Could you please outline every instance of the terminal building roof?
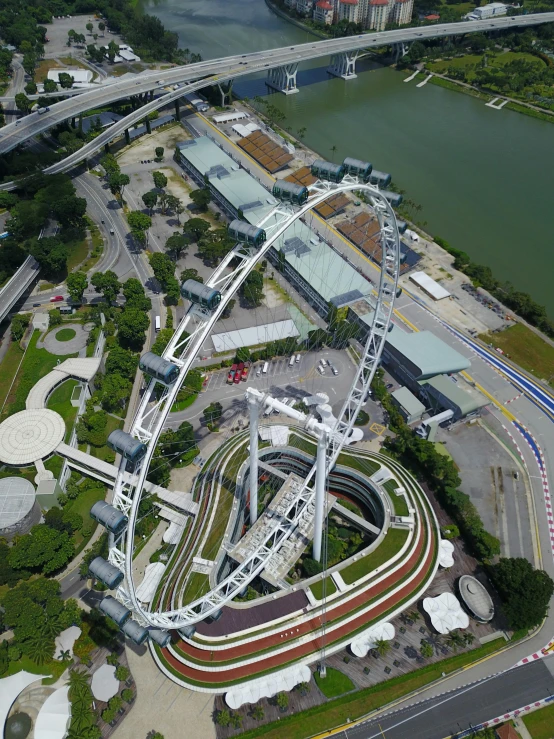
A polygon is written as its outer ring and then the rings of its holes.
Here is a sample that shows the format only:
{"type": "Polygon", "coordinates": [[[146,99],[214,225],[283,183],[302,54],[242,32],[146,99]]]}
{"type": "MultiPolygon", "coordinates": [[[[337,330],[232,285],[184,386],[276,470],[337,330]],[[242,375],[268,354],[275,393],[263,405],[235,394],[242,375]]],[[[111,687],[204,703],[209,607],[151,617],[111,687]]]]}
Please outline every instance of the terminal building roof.
{"type": "MultiPolygon", "coordinates": [[[[275,249],[285,251],[286,260],[319,295],[328,302],[335,298],[339,307],[357,298],[370,295],[372,290],[371,284],[305,224],[298,220],[275,243],[275,249]],[[347,300],[343,297],[352,293],[351,299],[347,300]]],[[[182,142],[177,145],[182,156],[201,174],[208,177],[211,185],[236,209],[240,209],[248,222],[256,226],[273,208],[277,202],[268,191],[224,152],[209,137],[200,137],[190,141],[182,142]]]]}
{"type": "Polygon", "coordinates": [[[475,411],[484,406],[489,402],[485,396],[477,390],[465,382],[461,385],[461,381],[455,382],[450,378],[444,374],[425,380],[419,382],[421,384],[436,390],[437,394],[446,398],[454,405],[458,407],[462,415],[465,416],[475,411]]]}
{"type": "Polygon", "coordinates": [[[390,394],[396,401],[406,412],[410,416],[422,415],[426,409],[424,404],[406,387],[401,387],[390,394]]]}
{"type": "Polygon", "coordinates": [[[456,373],[468,369],[470,365],[470,361],[431,332],[427,331],[408,333],[395,326],[387,337],[387,344],[396,356],[400,355],[412,365],[414,378],[421,380],[438,375],[456,373]]]}

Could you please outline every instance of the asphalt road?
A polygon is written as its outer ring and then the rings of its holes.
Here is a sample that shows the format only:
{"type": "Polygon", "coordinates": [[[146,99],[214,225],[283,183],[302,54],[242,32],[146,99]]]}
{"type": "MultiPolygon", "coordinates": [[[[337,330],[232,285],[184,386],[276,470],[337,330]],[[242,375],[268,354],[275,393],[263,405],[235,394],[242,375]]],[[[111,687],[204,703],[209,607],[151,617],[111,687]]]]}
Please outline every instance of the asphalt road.
{"type": "Polygon", "coordinates": [[[480,682],[455,691],[358,725],[336,735],[342,739],[437,739],[442,739],[464,731],[496,717],[523,707],[533,702],[554,694],[553,657],[548,660],[538,661],[498,676],[486,679],[480,682]]]}
{"type": "Polygon", "coordinates": [[[18,270],[0,292],[1,305],[0,306],[0,321],[4,319],[37,277],[39,270],[39,266],[34,258],[28,257],[18,270]]]}
{"type": "MultiPolygon", "coordinates": [[[[201,88],[209,82],[219,82],[280,66],[332,55],[422,39],[540,24],[554,20],[554,13],[541,13],[522,16],[433,25],[420,28],[405,28],[371,34],[322,41],[202,62],[166,70],[142,73],[138,78],[122,79],[53,104],[45,114],[32,113],[12,124],[5,126],[0,137],[0,154],[9,151],[25,140],[38,134],[70,117],[75,116],[92,108],[100,107],[120,99],[166,88],[173,85],[186,83],[186,90],[173,90],[130,114],[76,152],[45,171],[52,173],[64,171],[99,149],[106,143],[143,118],[147,113],[179,98],[185,92],[201,88]]],[[[10,183],[5,183],[2,189],[10,189],[10,183]]]]}

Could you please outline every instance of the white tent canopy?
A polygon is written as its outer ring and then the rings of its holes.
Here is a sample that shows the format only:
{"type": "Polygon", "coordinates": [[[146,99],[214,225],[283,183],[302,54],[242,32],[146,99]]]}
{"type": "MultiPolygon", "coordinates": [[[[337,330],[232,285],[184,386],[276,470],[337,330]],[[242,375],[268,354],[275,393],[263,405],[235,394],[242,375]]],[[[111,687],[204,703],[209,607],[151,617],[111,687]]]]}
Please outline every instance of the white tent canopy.
{"type": "Polygon", "coordinates": [[[71,708],[68,696],[69,686],[64,686],[53,693],[46,699],[39,712],[36,721],[34,732],[34,739],[63,739],[66,735],[69,724],[71,713],[71,708]]]}
{"type": "Polygon", "coordinates": [[[0,680],[0,727],[4,727],[7,718],[12,705],[20,693],[28,686],[34,682],[42,680],[46,675],[37,675],[31,674],[25,671],[21,671],[13,675],[0,680]]]}
{"type": "Polygon", "coordinates": [[[395,630],[393,625],[388,622],[382,622],[371,627],[357,637],[350,645],[351,650],[354,655],[358,657],[365,657],[370,650],[374,648],[377,641],[385,640],[389,641],[393,639],[395,635],[395,630]]]}
{"type": "Polygon", "coordinates": [[[429,615],[433,626],[438,633],[446,634],[457,629],[466,629],[469,625],[469,617],[462,609],[458,600],[452,593],[446,592],[434,598],[425,598],[423,601],[423,608],[429,615]]]}
{"type": "Polygon", "coordinates": [[[285,426],[276,426],[262,427],[259,428],[259,434],[262,441],[269,441],[272,446],[285,446],[288,442],[289,427],[285,426]]]}
{"type": "Polygon", "coordinates": [[[298,665],[236,686],[226,693],[225,700],[230,709],[237,709],[246,703],[253,704],[264,697],[272,697],[283,691],[288,692],[300,683],[311,681],[311,669],[305,665],[298,665]]]}
{"type": "Polygon", "coordinates": [[[148,604],[152,601],[159,583],[167,566],[160,562],[156,562],[148,565],[145,570],[144,578],[136,590],[137,599],[143,603],[148,604]]]}
{"type": "Polygon", "coordinates": [[[115,667],[104,663],[93,675],[92,679],[91,688],[94,697],[101,701],[108,702],[110,698],[117,694],[119,687],[119,682],[115,676],[115,667]]]}
{"type": "Polygon", "coordinates": [[[55,639],[55,651],[54,655],[55,659],[62,660],[62,653],[68,651],[73,658],[73,647],[75,642],[81,634],[81,629],[76,626],[71,626],[60,633],[55,639]]]}
{"type": "Polygon", "coordinates": [[[445,539],[441,539],[439,543],[439,551],[438,555],[439,565],[444,568],[449,568],[453,566],[454,562],[453,554],[454,550],[454,545],[450,541],[445,539]]]}

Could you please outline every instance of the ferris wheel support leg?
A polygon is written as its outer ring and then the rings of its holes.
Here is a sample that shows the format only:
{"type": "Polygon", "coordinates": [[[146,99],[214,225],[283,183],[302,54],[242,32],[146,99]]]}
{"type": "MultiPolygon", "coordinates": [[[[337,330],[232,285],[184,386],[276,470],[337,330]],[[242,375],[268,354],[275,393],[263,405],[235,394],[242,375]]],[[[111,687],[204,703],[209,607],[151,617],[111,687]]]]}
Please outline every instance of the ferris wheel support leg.
{"type": "Polygon", "coordinates": [[[257,521],[258,501],[258,432],[259,410],[259,400],[253,395],[247,394],[247,399],[249,407],[250,423],[250,464],[249,473],[250,495],[250,524],[253,525],[257,521]]]}
{"type": "Polygon", "coordinates": [[[320,429],[318,439],[316,465],[316,485],[314,527],[313,550],[313,556],[314,560],[319,562],[321,559],[321,555],[323,524],[325,505],[326,474],[327,462],[326,452],[327,448],[327,432],[320,429]]]}

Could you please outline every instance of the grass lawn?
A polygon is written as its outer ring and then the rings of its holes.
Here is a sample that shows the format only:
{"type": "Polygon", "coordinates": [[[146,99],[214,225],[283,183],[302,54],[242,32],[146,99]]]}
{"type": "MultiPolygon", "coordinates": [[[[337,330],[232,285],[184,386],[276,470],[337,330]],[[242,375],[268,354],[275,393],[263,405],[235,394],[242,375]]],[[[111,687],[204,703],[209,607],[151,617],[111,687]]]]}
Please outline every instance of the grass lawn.
{"type": "Polygon", "coordinates": [[[25,401],[30,390],[39,380],[50,372],[58,363],[77,355],[56,356],[51,354],[45,349],[36,347],[37,342],[41,331],[35,330],[29,343],[23,362],[11,389],[9,389],[13,376],[12,372],[14,361],[17,365],[17,357],[21,358],[24,354],[20,350],[10,354],[12,346],[0,368],[0,395],[4,400],[8,394],[4,409],[0,418],[3,419],[12,414],[25,409],[25,401]]]}
{"type": "Polygon", "coordinates": [[[499,650],[506,643],[502,637],[481,647],[397,677],[372,687],[360,690],[298,714],[284,717],[277,721],[241,734],[241,739],[253,739],[258,736],[267,739],[303,739],[344,724],[348,720],[354,720],[440,678],[443,672],[448,674],[499,650]]]}
{"type": "Polygon", "coordinates": [[[533,739],[552,739],[554,736],[554,705],[550,705],[523,717],[522,718],[525,725],[533,739]]]}
{"type": "Polygon", "coordinates": [[[353,563],[341,571],[341,575],[346,584],[351,584],[384,563],[390,559],[401,549],[405,542],[409,532],[406,530],[391,528],[379,546],[375,550],[359,560],[353,563]]]}
{"type": "Polygon", "coordinates": [[[62,342],[69,341],[75,337],[76,333],[75,329],[67,328],[62,328],[55,336],[56,340],[62,342]]]}
{"type": "Polygon", "coordinates": [[[518,323],[498,333],[492,334],[483,334],[478,337],[486,344],[490,344],[503,350],[507,357],[524,369],[530,372],[538,378],[547,380],[554,388],[554,348],[538,335],[524,325],[518,323]]]}
{"type": "Polygon", "coordinates": [[[20,347],[18,342],[12,342],[9,347],[7,352],[0,366],[0,407],[3,405],[10,386],[16,374],[23,357],[23,351],[20,347]]]}
{"type": "Polygon", "coordinates": [[[66,427],[66,442],[71,434],[72,429],[78,409],[72,406],[70,401],[74,387],[79,384],[77,380],[67,380],[54,390],[50,396],[47,403],[48,408],[60,414],[64,420],[66,427]]]}
{"type": "Polygon", "coordinates": [[[326,678],[321,678],[317,669],[314,675],[315,681],[322,693],[328,698],[335,698],[356,688],[348,676],[337,670],[329,667],[326,672],[326,678]]]}
{"type": "Polygon", "coordinates": [[[183,400],[178,400],[172,405],[171,412],[181,411],[189,407],[194,403],[198,396],[198,393],[194,393],[183,400]]]}
{"type": "Polygon", "coordinates": [[[72,241],[67,244],[69,256],[67,263],[67,269],[68,273],[73,271],[87,259],[89,251],[89,247],[87,237],[79,241],[72,241]]]}
{"type": "MultiPolygon", "coordinates": [[[[114,452],[106,445],[99,447],[90,446],[90,454],[98,459],[105,461],[113,462],[114,457],[114,452]]],[[[106,438],[114,430],[123,428],[124,423],[122,419],[118,419],[109,415],[107,416],[106,431],[106,438]]]]}
{"type": "MultiPolygon", "coordinates": [[[[426,63],[426,67],[441,74],[446,74],[449,67],[464,69],[480,63],[483,56],[482,54],[469,54],[448,60],[443,60],[426,63]]],[[[522,60],[531,62],[540,65],[545,65],[542,60],[531,54],[521,52],[505,52],[493,58],[487,55],[488,67],[501,67],[516,60],[522,60]]],[[[470,71],[470,81],[473,76],[470,71]]]]}
{"type": "Polygon", "coordinates": [[[189,576],[183,594],[183,604],[187,604],[192,602],[206,593],[210,590],[208,575],[196,572],[192,572],[189,576]]]}
{"type": "Polygon", "coordinates": [[[104,246],[104,240],[100,234],[98,227],[88,218],[88,229],[91,236],[92,244],[92,250],[88,258],[85,263],[81,265],[80,270],[86,273],[87,272],[94,267],[102,255],[104,246]]]}
{"type": "Polygon", "coordinates": [[[7,677],[24,670],[32,674],[40,675],[44,675],[43,685],[51,685],[57,681],[68,666],[67,662],[55,660],[39,666],[32,661],[28,656],[22,655],[21,659],[15,662],[10,662],[8,670],[3,677],[7,677]]]}
{"type": "Polygon", "coordinates": [[[392,503],[394,508],[395,515],[402,516],[408,516],[409,513],[408,506],[405,496],[396,494],[395,490],[399,487],[395,480],[389,480],[384,485],[385,489],[389,494],[392,503]]]}
{"type": "MultiPolygon", "coordinates": [[[[106,488],[99,483],[98,487],[92,488],[82,492],[77,498],[68,502],[65,509],[81,515],[83,519],[83,526],[85,527],[92,522],[89,514],[91,508],[96,502],[105,498],[106,492],[106,488]]],[[[88,537],[84,537],[80,531],[76,531],[74,535],[75,556],[84,549],[92,535],[88,537]]]]}
{"type": "MultiPolygon", "coordinates": [[[[315,598],[321,600],[323,596],[323,580],[319,580],[309,586],[315,598]]],[[[326,596],[327,598],[332,595],[336,592],[336,588],[334,582],[330,575],[326,579],[326,596]]]]}

